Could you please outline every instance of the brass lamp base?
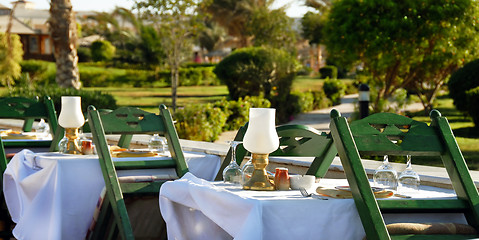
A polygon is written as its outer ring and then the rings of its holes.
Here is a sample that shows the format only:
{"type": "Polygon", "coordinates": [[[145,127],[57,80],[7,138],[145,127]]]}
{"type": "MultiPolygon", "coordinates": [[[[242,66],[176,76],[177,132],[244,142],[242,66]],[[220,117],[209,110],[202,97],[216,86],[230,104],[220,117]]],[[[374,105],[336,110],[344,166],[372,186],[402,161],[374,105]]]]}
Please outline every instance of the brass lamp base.
{"type": "Polygon", "coordinates": [[[65,131],[65,136],[68,140],[66,153],[71,154],[82,154],[81,151],[80,147],[79,147],[77,139],[79,138],[78,129],[79,128],[66,128],[65,131]]]}
{"type": "Polygon", "coordinates": [[[265,169],[269,162],[268,155],[270,154],[258,154],[252,153],[252,162],[254,166],[254,170],[252,175],[250,179],[243,185],[243,189],[247,190],[270,191],[275,190],[274,186],[270,182],[265,169]]]}

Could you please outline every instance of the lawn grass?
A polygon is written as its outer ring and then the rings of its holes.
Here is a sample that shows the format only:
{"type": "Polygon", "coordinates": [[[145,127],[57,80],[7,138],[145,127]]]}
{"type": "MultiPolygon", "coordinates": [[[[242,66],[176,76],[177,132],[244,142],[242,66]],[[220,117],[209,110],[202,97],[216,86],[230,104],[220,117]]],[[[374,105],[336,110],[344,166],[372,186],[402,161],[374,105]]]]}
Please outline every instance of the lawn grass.
{"type": "MultiPolygon", "coordinates": [[[[439,110],[442,116],[447,118],[457,142],[463,154],[469,168],[475,170],[479,170],[479,128],[474,126],[471,118],[466,116],[457,110],[453,104],[453,100],[444,95],[437,98],[435,109],[439,110]]],[[[438,159],[419,159],[414,162],[420,164],[438,166],[443,166],[441,161],[438,159]]],[[[430,123],[430,118],[424,115],[424,111],[409,114],[417,121],[430,123]]]]}
{"type": "MultiPolygon", "coordinates": [[[[116,100],[119,106],[135,106],[147,111],[156,112],[159,104],[164,104],[168,106],[172,106],[171,95],[171,87],[159,88],[141,88],[125,87],[121,88],[105,87],[92,87],[83,89],[93,91],[94,90],[112,94],[116,100]]],[[[179,107],[183,107],[189,104],[211,103],[220,100],[224,98],[228,99],[228,88],[224,85],[219,86],[180,86],[178,89],[178,95],[177,104],[179,107]]],[[[313,77],[303,76],[298,76],[293,83],[293,91],[301,91],[316,90],[322,87],[324,80],[313,77]]]]}

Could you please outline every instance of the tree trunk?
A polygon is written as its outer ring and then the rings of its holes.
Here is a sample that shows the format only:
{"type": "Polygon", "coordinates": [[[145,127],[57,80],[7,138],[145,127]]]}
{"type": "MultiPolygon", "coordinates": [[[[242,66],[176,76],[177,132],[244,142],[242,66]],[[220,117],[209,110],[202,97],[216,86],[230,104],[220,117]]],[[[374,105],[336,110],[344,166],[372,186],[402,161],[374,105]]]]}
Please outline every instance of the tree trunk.
{"type": "Polygon", "coordinates": [[[56,75],[56,81],[60,87],[68,88],[71,87],[79,89],[81,84],[79,79],[78,60],[76,47],[77,33],[77,28],[74,14],[70,0],[51,0],[50,11],[50,16],[49,23],[51,36],[54,47],[54,55],[55,57],[57,70],[56,75]]]}

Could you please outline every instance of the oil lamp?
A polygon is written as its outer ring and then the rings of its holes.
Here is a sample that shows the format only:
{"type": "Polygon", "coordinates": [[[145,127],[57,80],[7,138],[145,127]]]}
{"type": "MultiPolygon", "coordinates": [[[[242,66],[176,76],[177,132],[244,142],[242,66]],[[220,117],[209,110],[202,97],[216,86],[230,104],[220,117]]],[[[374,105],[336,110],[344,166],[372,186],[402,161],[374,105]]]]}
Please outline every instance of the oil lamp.
{"type": "Polygon", "coordinates": [[[269,162],[268,155],[279,147],[279,139],[276,131],[275,122],[275,109],[271,108],[250,108],[248,128],[243,139],[243,145],[245,149],[252,153],[252,161],[254,168],[251,178],[243,185],[243,189],[250,190],[274,190],[274,186],[270,183],[265,169],[269,162]]]}
{"type": "Polygon", "coordinates": [[[79,136],[78,131],[80,127],[82,127],[85,121],[81,108],[81,97],[77,96],[61,96],[61,110],[58,121],[60,126],[65,127],[65,136],[67,140],[66,149],[64,149],[65,153],[72,154],[81,154],[81,150],[78,144],[78,138],[79,136]]]}

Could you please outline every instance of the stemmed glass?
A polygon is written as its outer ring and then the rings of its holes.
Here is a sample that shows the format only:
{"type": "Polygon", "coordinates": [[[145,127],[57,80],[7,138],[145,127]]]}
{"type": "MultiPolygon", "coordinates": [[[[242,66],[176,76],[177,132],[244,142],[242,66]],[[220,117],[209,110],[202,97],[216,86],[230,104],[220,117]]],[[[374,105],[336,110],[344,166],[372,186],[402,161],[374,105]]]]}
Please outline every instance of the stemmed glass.
{"type": "Polygon", "coordinates": [[[242,180],[242,171],[239,165],[237,164],[236,159],[236,147],[242,142],[238,141],[229,141],[228,143],[230,144],[231,148],[232,156],[230,164],[224,169],[223,174],[223,179],[225,183],[231,183],[236,185],[240,185],[242,180]]]}
{"type": "Polygon", "coordinates": [[[254,169],[254,164],[253,166],[252,161],[251,157],[250,157],[247,162],[243,165],[242,170],[242,184],[245,184],[251,177],[253,173],[254,169]]]}
{"type": "Polygon", "coordinates": [[[388,156],[386,155],[385,154],[383,162],[381,166],[377,168],[373,176],[374,182],[377,187],[379,187],[387,189],[396,190],[397,188],[397,183],[398,177],[397,172],[388,161],[388,156]]]}
{"type": "Polygon", "coordinates": [[[407,154],[407,162],[406,169],[402,172],[401,173],[398,178],[398,191],[401,193],[411,193],[415,192],[419,190],[420,181],[420,177],[419,176],[412,168],[411,160],[411,156],[407,154]]]}
{"type": "Polygon", "coordinates": [[[159,134],[155,134],[149,139],[148,146],[149,150],[160,154],[164,154],[167,149],[167,143],[164,139],[159,136],[159,134]]]}

